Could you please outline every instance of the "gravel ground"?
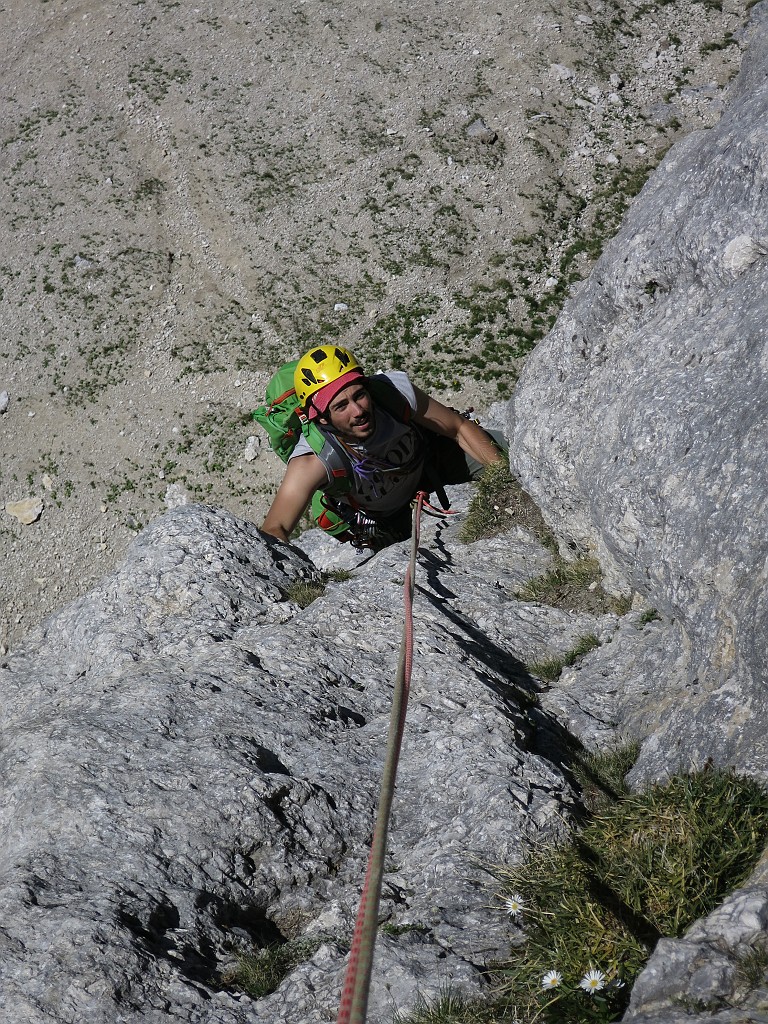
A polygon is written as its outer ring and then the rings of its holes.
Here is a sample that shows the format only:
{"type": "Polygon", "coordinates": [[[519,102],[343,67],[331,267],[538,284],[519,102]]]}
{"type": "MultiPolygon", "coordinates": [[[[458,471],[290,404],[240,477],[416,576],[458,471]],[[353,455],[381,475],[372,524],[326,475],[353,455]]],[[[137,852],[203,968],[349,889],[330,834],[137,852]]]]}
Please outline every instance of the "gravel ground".
{"type": "Polygon", "coordinates": [[[163,0],[106,5],[95,0],[40,1],[0,11],[6,48],[0,106],[2,122],[0,412],[0,541],[2,555],[0,649],[15,647],[45,616],[117,565],[134,533],[173,503],[203,499],[259,523],[282,468],[258,443],[248,413],[259,401],[272,367],[316,341],[340,337],[373,368],[402,365],[424,386],[452,404],[482,407],[509,394],[526,351],[546,331],[567,293],[587,274],[605,236],[614,232],[626,203],[675,138],[716,123],[739,60],[744,4],[711,0],[691,4],[607,2],[486,4],[461,0],[415,0],[407,5],[300,0],[288,5],[228,1],[190,6],[163,0]]]}

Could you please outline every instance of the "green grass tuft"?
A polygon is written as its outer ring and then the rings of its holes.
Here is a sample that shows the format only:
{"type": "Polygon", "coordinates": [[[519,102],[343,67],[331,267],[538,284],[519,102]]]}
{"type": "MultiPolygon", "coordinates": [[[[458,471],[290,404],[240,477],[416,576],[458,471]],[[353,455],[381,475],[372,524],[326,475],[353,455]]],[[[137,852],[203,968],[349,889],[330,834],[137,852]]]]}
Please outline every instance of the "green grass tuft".
{"type": "Polygon", "coordinates": [[[325,582],[314,580],[296,580],[286,587],[284,594],[285,598],[296,604],[301,608],[305,608],[318,598],[324,595],[325,591],[325,582]]]}
{"type": "Polygon", "coordinates": [[[621,798],[628,796],[629,790],[625,780],[626,776],[635,763],[640,751],[640,744],[634,741],[600,753],[584,751],[578,755],[573,768],[573,774],[580,787],[582,800],[588,812],[595,812],[605,806],[613,804],[621,798]]]}
{"type": "Polygon", "coordinates": [[[623,616],[631,609],[631,597],[610,595],[603,589],[601,567],[594,557],[583,556],[569,562],[556,553],[553,566],[546,572],[528,581],[515,595],[520,600],[548,605],[574,611],[586,611],[598,614],[609,612],[623,616]]]}
{"type": "MultiPolygon", "coordinates": [[[[761,854],[768,836],[768,794],[758,783],[729,771],[704,770],[676,777],[645,792],[620,796],[616,803],[595,813],[587,825],[566,843],[535,848],[522,865],[502,872],[506,893],[522,901],[521,920],[526,932],[526,943],[503,968],[503,984],[508,1002],[524,1008],[523,1018],[554,1024],[615,1020],[627,1006],[631,985],[661,936],[678,937],[694,921],[712,911],[729,892],[744,882],[761,854]],[[590,968],[602,972],[598,987],[590,995],[579,984],[590,968]],[[552,988],[542,988],[544,976],[554,969],[561,977],[552,988]]],[[[746,968],[751,978],[758,975],[752,960],[746,968]]],[[[621,758],[614,767],[622,772],[621,758]]]]}
{"type": "Polygon", "coordinates": [[[600,566],[596,559],[588,557],[581,557],[572,562],[568,562],[561,558],[557,558],[554,566],[545,573],[528,581],[516,595],[519,599],[533,602],[558,606],[563,597],[573,588],[582,589],[596,588],[601,582],[600,566]]]}
{"type": "Polygon", "coordinates": [[[658,613],[656,609],[652,608],[643,612],[639,620],[640,625],[645,625],[655,621],[660,621],[661,617],[658,613]]]}
{"type": "Polygon", "coordinates": [[[765,987],[768,976],[768,950],[764,944],[751,949],[739,958],[737,966],[737,976],[742,985],[749,990],[765,987]]]}
{"type": "Polygon", "coordinates": [[[340,583],[350,580],[353,574],[349,570],[341,568],[322,572],[319,579],[305,580],[296,580],[284,589],[284,597],[298,605],[302,609],[307,607],[326,592],[326,584],[330,582],[340,583]]]}
{"type": "Polygon", "coordinates": [[[601,645],[599,639],[592,633],[579,638],[574,648],[562,655],[530,664],[526,667],[530,674],[546,681],[555,681],[560,675],[564,668],[572,666],[588,653],[601,645]]]}
{"type": "Polygon", "coordinates": [[[477,480],[475,493],[459,532],[459,539],[466,544],[494,536],[509,530],[516,524],[528,529],[545,542],[550,541],[551,536],[536,505],[510,471],[506,461],[500,461],[486,467],[481,477],[477,480]]]}
{"type": "Polygon", "coordinates": [[[393,1024],[499,1024],[503,1021],[511,1024],[517,1018],[503,1007],[495,1007],[491,1004],[473,1000],[467,1000],[458,994],[448,992],[432,1002],[421,1000],[413,1011],[407,1014],[396,1013],[393,1019],[393,1024]]]}
{"type": "Polygon", "coordinates": [[[349,570],[341,568],[325,571],[322,575],[324,579],[330,582],[346,582],[353,578],[353,573],[349,570]]]}
{"type": "Polygon", "coordinates": [[[311,957],[319,947],[319,941],[295,940],[281,944],[273,945],[257,950],[252,953],[240,953],[237,957],[237,966],[223,978],[224,985],[240,990],[257,999],[274,992],[291,970],[311,957]]]}

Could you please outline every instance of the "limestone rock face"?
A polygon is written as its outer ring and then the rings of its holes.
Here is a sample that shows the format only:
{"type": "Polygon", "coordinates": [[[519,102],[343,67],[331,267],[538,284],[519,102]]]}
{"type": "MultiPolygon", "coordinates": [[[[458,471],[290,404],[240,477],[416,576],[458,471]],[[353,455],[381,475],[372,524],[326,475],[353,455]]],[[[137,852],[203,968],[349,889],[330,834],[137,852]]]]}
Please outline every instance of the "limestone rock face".
{"type": "MultiPolygon", "coordinates": [[[[136,537],[124,565],[86,596],[60,611],[0,668],[3,794],[0,816],[5,841],[0,856],[0,1020],[22,1024],[54,1020],[305,1023],[334,1019],[375,816],[402,626],[402,587],[409,545],[395,546],[370,559],[303,611],[290,598],[292,584],[317,580],[318,572],[303,553],[218,510],[188,504],[170,511],[136,537]],[[238,951],[300,937],[319,947],[273,994],[255,1001],[225,983],[238,951]]],[[[455,541],[451,526],[427,524],[418,569],[414,676],[388,852],[381,918],[395,927],[378,940],[369,1020],[374,1024],[451,985],[470,995],[480,987],[479,967],[506,952],[517,929],[502,910],[491,874],[479,865],[514,861],[526,837],[558,834],[575,800],[566,769],[567,736],[549,711],[532,712],[540,685],[524,667],[590,632],[606,642],[615,635],[619,620],[521,604],[514,591],[549,566],[552,555],[522,531],[469,547],[455,541]]]]}
{"type": "Polygon", "coordinates": [[[768,343],[768,205],[765,201],[768,136],[768,18],[761,4],[752,28],[752,45],[721,121],[710,132],[693,134],[674,147],[633,204],[617,237],[609,244],[589,280],[568,305],[552,333],[529,359],[512,404],[510,430],[513,465],[563,543],[597,553],[615,591],[638,592],[682,629],[682,657],[670,661],[652,740],[647,743],[634,777],[638,780],[711,759],[768,776],[767,730],[768,572],[768,343]]]}
{"type": "MultiPolygon", "coordinates": [[[[567,550],[582,549],[597,553],[616,591],[640,593],[670,626],[649,622],[640,635],[623,624],[608,652],[601,648],[577,674],[568,672],[542,699],[542,707],[588,745],[601,749],[616,731],[642,741],[641,757],[629,777],[636,785],[711,761],[768,778],[766,665],[768,548],[766,424],[768,420],[768,277],[765,155],[768,133],[768,4],[755,7],[751,48],[720,124],[675,146],[634,203],[621,229],[550,335],[529,360],[510,409],[512,463],[567,550]]],[[[662,940],[635,984],[626,1020],[636,1024],[768,1022],[765,984],[750,989],[743,968],[764,942],[768,912],[768,878],[764,859],[747,884],[679,940],[662,940]]]]}

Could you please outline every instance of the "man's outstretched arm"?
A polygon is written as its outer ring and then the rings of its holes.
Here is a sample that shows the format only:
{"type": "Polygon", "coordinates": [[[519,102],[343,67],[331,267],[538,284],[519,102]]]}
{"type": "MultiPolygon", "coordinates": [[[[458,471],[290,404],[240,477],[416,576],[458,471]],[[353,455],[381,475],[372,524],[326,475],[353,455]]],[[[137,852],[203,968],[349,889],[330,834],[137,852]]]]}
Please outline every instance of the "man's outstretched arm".
{"type": "Polygon", "coordinates": [[[315,491],[328,481],[325,468],[317,456],[310,454],[295,457],[289,461],[284,477],[262,526],[262,531],[287,542],[309,503],[315,491]]]}
{"type": "Polygon", "coordinates": [[[487,465],[504,460],[505,456],[496,446],[488,435],[477,423],[462,416],[457,412],[434,399],[418,388],[414,387],[417,404],[414,421],[437,433],[451,438],[456,441],[465,452],[483,465],[487,465]]]}

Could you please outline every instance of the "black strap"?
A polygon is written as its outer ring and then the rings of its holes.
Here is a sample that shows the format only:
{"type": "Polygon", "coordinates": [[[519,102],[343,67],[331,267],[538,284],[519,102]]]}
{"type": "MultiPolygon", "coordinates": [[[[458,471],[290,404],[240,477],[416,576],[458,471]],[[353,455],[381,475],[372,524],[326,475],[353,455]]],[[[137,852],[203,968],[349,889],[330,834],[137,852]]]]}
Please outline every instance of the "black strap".
{"type": "Polygon", "coordinates": [[[419,432],[425,449],[424,468],[422,472],[422,489],[435,493],[443,509],[448,509],[450,505],[444,486],[437,472],[437,459],[433,457],[433,450],[434,440],[438,435],[426,428],[421,428],[419,432]]]}

